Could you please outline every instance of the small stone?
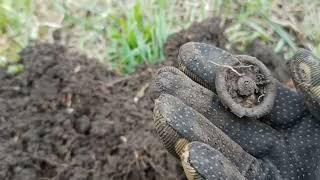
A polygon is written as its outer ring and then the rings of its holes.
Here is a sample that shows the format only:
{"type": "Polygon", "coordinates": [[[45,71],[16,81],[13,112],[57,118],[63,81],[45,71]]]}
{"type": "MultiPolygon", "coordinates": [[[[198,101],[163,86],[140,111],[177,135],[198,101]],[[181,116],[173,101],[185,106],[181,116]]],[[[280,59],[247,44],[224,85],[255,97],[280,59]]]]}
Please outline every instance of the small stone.
{"type": "Polygon", "coordinates": [[[84,134],[89,131],[89,130],[91,126],[90,120],[87,116],[83,116],[81,117],[75,121],[75,128],[79,133],[83,133],[84,134]]]}

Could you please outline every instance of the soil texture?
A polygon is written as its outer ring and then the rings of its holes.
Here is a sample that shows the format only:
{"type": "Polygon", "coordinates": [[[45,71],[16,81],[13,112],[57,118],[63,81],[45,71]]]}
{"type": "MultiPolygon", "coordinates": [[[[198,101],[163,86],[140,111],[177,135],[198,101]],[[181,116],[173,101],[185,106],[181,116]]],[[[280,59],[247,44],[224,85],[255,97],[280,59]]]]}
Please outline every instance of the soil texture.
{"type": "Polygon", "coordinates": [[[276,54],[271,47],[270,47],[265,43],[259,40],[255,40],[248,48],[247,50],[247,54],[257,58],[258,59],[264,63],[272,73],[273,77],[274,77],[281,82],[285,83],[289,83],[291,81],[288,70],[286,67],[285,59],[279,54],[276,54]]]}
{"type": "Polygon", "coordinates": [[[72,50],[56,44],[38,44],[24,49],[21,53],[22,60],[25,66],[25,72],[15,77],[4,77],[0,80],[1,84],[0,91],[0,179],[7,180],[40,179],[73,180],[129,179],[179,179],[183,173],[177,161],[167,153],[153,131],[152,110],[153,104],[149,98],[144,95],[152,75],[152,69],[145,68],[133,75],[125,77],[106,71],[103,65],[72,50]]]}

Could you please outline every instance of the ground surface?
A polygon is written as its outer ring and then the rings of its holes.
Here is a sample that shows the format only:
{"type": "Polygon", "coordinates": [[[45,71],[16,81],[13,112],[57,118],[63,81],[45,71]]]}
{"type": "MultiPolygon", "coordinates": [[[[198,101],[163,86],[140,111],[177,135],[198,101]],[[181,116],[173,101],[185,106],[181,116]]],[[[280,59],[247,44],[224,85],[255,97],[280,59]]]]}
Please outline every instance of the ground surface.
{"type": "MultiPolygon", "coordinates": [[[[22,61],[25,66],[25,72],[15,77],[9,77],[0,71],[0,179],[9,180],[36,179],[73,180],[124,179],[183,179],[182,170],[179,164],[162,146],[153,129],[152,114],[153,104],[147,94],[148,86],[157,67],[143,67],[136,73],[131,76],[124,77],[105,70],[104,66],[95,61],[72,50],[59,45],[45,44],[38,44],[27,48],[21,53],[22,61]]],[[[190,30],[185,30],[171,37],[166,45],[166,52],[169,60],[164,64],[174,64],[177,51],[180,45],[189,41],[203,41],[211,43],[223,48],[226,40],[223,35],[223,27],[218,28],[218,20],[214,18],[192,26],[190,30]]],[[[262,58],[261,53],[270,51],[259,51],[262,58]]]]}

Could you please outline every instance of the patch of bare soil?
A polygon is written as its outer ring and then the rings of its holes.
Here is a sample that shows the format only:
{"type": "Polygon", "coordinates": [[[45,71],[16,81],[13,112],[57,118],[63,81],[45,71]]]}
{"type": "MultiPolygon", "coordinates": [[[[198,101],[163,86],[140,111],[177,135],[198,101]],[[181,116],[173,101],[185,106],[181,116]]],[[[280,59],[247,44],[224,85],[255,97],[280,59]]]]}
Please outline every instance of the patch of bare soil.
{"type": "Polygon", "coordinates": [[[36,179],[82,180],[101,179],[175,179],[183,174],[176,160],[168,154],[156,137],[153,131],[152,112],[153,104],[149,98],[144,95],[152,74],[152,69],[143,69],[133,76],[123,77],[111,72],[107,72],[101,64],[62,46],[50,44],[40,44],[26,48],[21,54],[26,69],[24,73],[16,77],[5,77],[1,79],[0,96],[0,179],[9,180],[36,179]]]}
{"type": "Polygon", "coordinates": [[[290,83],[290,78],[289,74],[288,69],[286,66],[285,60],[281,55],[274,53],[273,49],[263,42],[258,40],[256,40],[249,46],[247,50],[247,54],[252,56],[255,57],[261,61],[272,71],[272,75],[281,82],[286,83],[290,83]]]}

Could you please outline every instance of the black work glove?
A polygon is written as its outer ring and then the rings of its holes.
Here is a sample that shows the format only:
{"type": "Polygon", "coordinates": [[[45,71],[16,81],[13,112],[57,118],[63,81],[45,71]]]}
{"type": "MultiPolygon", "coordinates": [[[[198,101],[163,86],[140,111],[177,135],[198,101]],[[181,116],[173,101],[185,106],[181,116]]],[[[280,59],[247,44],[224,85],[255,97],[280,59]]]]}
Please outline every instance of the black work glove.
{"type": "Polygon", "coordinates": [[[302,93],[291,91],[276,81],[277,90],[273,108],[268,114],[258,118],[240,118],[229,111],[220,101],[215,92],[215,78],[218,68],[215,64],[228,64],[230,60],[238,57],[215,47],[205,44],[192,42],[181,46],[179,54],[179,70],[173,67],[164,67],[158,71],[151,87],[151,94],[155,100],[154,121],[157,132],[168,151],[181,160],[187,179],[320,179],[320,131],[319,120],[320,70],[319,60],[314,57],[309,51],[300,50],[288,64],[297,87],[302,93]]]}

